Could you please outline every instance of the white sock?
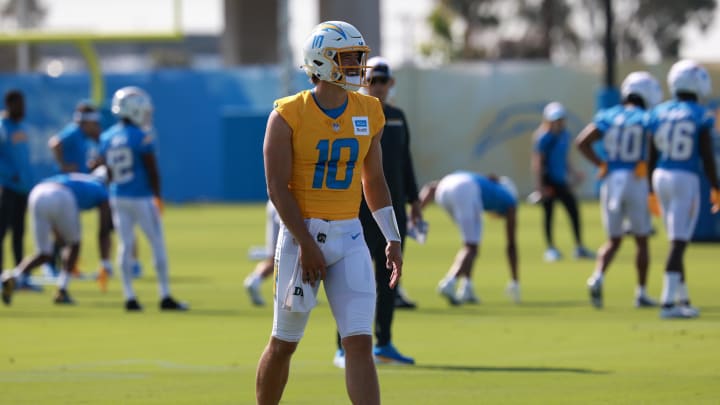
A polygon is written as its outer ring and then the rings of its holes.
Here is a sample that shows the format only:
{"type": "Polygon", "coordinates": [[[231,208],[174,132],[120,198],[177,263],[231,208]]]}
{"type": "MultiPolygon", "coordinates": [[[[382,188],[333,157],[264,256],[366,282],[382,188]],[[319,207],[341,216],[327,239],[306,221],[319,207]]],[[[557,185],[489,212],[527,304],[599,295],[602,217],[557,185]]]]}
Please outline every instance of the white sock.
{"type": "Polygon", "coordinates": [[[645,286],[638,285],[636,288],[636,297],[642,297],[646,296],[646,290],[645,286]]]}
{"type": "Polygon", "coordinates": [[[57,285],[59,289],[61,289],[66,290],[69,282],[70,276],[69,272],[65,271],[61,271],[58,277],[57,281],[57,285]]]}
{"type": "Polygon", "coordinates": [[[510,280],[510,283],[509,281],[508,286],[513,288],[517,288],[519,287],[519,283],[515,280],[510,280]]]}
{"type": "Polygon", "coordinates": [[[664,276],[663,288],[662,293],[661,300],[663,305],[672,305],[675,303],[676,293],[680,284],[680,278],[681,276],[679,272],[666,272],[664,276]]]}
{"type": "Polygon", "coordinates": [[[689,296],[686,283],[682,282],[680,282],[677,289],[676,294],[676,298],[677,302],[682,303],[688,302],[689,300],[689,296]]]}
{"type": "Polygon", "coordinates": [[[121,279],[123,287],[123,292],[126,299],[127,300],[135,299],[135,295],[132,284],[132,271],[128,262],[124,267],[122,262],[120,266],[121,274],[121,279]]]}
{"type": "Polygon", "coordinates": [[[260,283],[261,279],[257,274],[253,273],[251,273],[251,274],[247,276],[244,282],[245,285],[248,286],[257,287],[260,283]]]}
{"type": "Polygon", "coordinates": [[[159,265],[156,269],[157,278],[159,290],[160,297],[163,298],[170,296],[169,279],[167,265],[159,265]]]}
{"type": "Polygon", "coordinates": [[[603,281],[604,277],[602,270],[596,268],[593,273],[591,277],[594,279],[592,280],[598,280],[601,282],[603,281]]]}

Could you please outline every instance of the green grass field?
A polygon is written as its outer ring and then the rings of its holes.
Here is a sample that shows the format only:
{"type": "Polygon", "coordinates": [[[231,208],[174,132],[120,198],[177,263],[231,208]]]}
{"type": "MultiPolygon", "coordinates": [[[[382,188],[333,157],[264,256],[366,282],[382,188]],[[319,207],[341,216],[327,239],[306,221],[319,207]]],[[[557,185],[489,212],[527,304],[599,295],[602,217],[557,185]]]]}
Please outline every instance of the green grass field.
{"type": "MultiPolygon", "coordinates": [[[[605,310],[590,308],[584,284],[594,265],[569,258],[554,264],[543,263],[539,208],[522,206],[519,236],[523,304],[513,305],[503,293],[508,278],[501,221],[486,218],[485,239],[475,271],[476,290],[483,302],[477,306],[451,307],[434,292],[437,282],[445,273],[459,245],[459,237],[446,215],[433,205],[426,214],[431,226],[427,245],[407,241],[403,284],[419,305],[418,311],[396,311],[393,340],[402,352],[417,359],[414,367],[381,366],[379,373],[384,404],[549,404],[606,403],[619,404],[718,403],[720,399],[720,319],[718,245],[693,244],[686,254],[690,294],[702,313],[699,319],[687,321],[660,320],[656,310],[636,310],[632,305],[635,280],[633,266],[634,243],[627,239],[605,282],[605,310]]],[[[146,275],[135,283],[144,313],[125,314],[119,281],[114,278],[107,293],[100,293],[92,281],[74,281],[69,288],[78,304],[72,307],[53,306],[50,286],[43,293],[16,293],[12,307],[0,307],[0,404],[254,404],[255,365],[271,331],[272,308],[252,308],[241,283],[255,264],[247,259],[248,248],[264,242],[264,210],[258,205],[195,205],[167,207],[165,221],[174,296],[191,303],[193,311],[183,314],[159,313],[157,289],[146,242],[140,245],[146,275]]],[[[348,404],[342,371],[331,365],[335,349],[334,324],[322,291],[319,306],[313,313],[306,335],[295,355],[283,404],[348,404]]],[[[658,298],[662,284],[662,270],[667,247],[662,230],[651,242],[650,294],[658,298]]],[[[595,248],[604,240],[597,205],[589,203],[582,206],[587,245],[595,248]]],[[[85,240],[82,267],[92,271],[97,264],[94,215],[83,217],[85,240]]],[[[569,257],[572,246],[564,212],[558,211],[556,229],[559,248],[569,257]]],[[[264,283],[265,297],[271,297],[271,283],[264,283]]]]}

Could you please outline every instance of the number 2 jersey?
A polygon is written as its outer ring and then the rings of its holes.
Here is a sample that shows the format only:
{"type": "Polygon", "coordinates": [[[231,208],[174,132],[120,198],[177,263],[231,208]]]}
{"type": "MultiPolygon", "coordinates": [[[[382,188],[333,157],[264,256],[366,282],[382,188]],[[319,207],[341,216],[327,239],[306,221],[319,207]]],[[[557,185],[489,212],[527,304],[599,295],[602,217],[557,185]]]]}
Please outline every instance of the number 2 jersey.
{"type": "Polygon", "coordinates": [[[99,153],[104,159],[111,173],[110,195],[114,197],[136,198],[151,197],[152,193],[146,168],[142,159],[142,155],[154,152],[154,137],[135,125],[122,123],[118,123],[101,134],[100,139],[99,153]]]}
{"type": "Polygon", "coordinates": [[[275,101],[274,108],[292,129],[292,142],[293,152],[292,173],[289,188],[296,199],[304,218],[317,218],[329,220],[355,219],[358,215],[361,198],[361,181],[362,165],[373,139],[385,126],[385,119],[380,101],[376,98],[355,92],[347,92],[348,101],[344,111],[335,120],[323,112],[316,102],[311,91],[307,90],[275,101]]]}
{"type": "Polygon", "coordinates": [[[700,133],[705,129],[712,131],[715,121],[713,113],[707,108],[695,102],[674,99],[664,102],[653,109],[649,116],[648,127],[652,135],[652,142],[659,153],[657,167],[672,170],[682,170],[694,173],[699,173],[701,169],[701,163],[699,139],[700,133]]]}

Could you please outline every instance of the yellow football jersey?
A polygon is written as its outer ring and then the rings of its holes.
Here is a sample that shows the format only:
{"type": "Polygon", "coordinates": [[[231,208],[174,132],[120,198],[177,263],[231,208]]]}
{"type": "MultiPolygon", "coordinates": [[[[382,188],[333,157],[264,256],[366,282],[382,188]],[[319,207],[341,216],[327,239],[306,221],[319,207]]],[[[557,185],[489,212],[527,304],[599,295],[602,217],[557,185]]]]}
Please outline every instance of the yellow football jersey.
{"type": "Polygon", "coordinates": [[[279,113],[292,129],[293,157],[291,181],[289,187],[296,199],[304,217],[337,220],[357,218],[361,197],[361,177],[362,165],[370,146],[372,138],[384,127],[385,119],[380,102],[377,98],[354,92],[348,92],[348,102],[344,112],[336,119],[331,118],[319,108],[310,91],[304,91],[294,95],[280,99],[275,102],[274,109],[279,113]]]}

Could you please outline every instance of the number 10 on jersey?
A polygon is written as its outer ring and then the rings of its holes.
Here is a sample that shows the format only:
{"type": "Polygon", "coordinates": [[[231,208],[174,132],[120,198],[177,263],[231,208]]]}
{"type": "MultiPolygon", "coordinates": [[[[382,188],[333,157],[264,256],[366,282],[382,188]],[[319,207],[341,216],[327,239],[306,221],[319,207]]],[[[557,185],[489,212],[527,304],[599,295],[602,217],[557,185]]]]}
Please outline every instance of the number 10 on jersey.
{"type": "Polygon", "coordinates": [[[358,156],[359,144],[356,138],[340,138],[331,141],[327,139],[320,140],[315,147],[318,152],[318,159],[315,165],[313,181],[313,189],[319,189],[325,187],[329,189],[342,190],[349,188],[352,181],[356,161],[358,156]],[[338,177],[338,163],[345,163],[345,171],[342,177],[338,177]],[[347,150],[347,161],[341,160],[343,154],[343,150],[347,150]]]}

